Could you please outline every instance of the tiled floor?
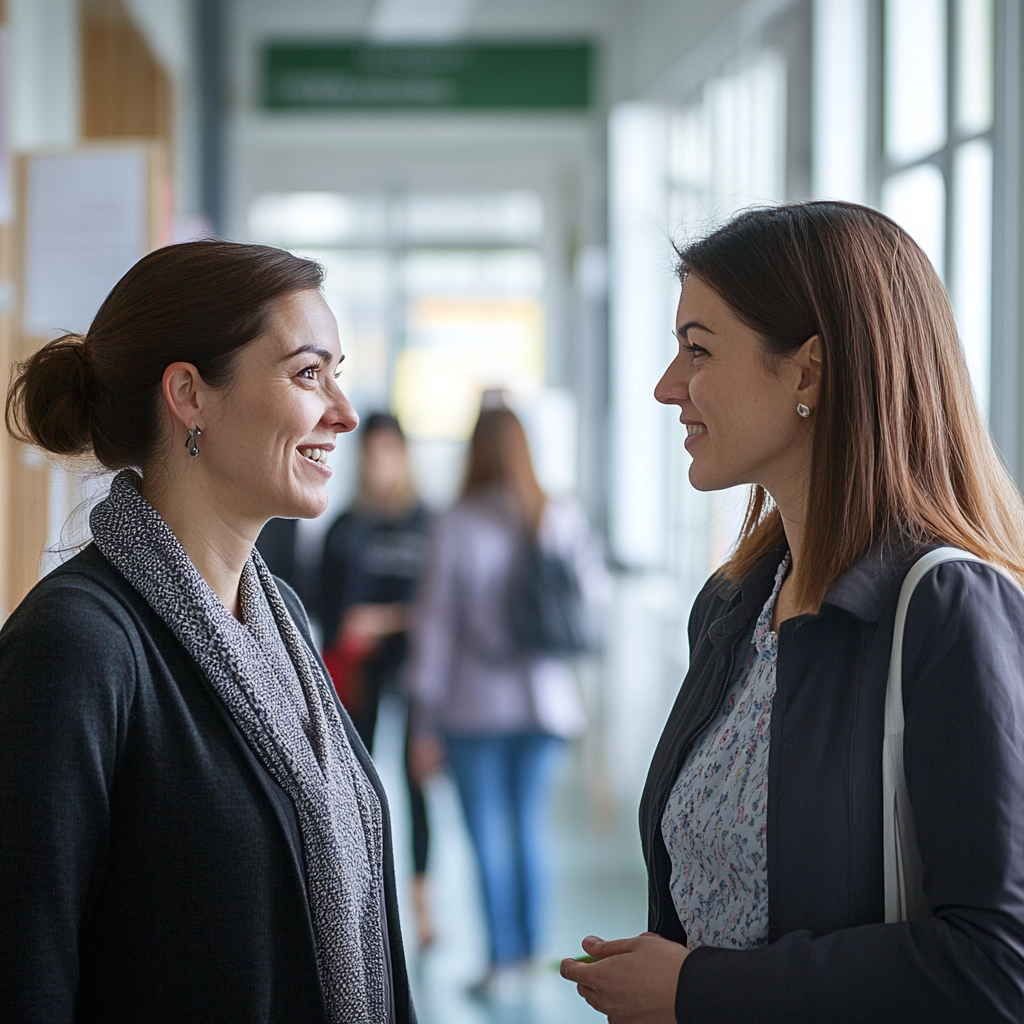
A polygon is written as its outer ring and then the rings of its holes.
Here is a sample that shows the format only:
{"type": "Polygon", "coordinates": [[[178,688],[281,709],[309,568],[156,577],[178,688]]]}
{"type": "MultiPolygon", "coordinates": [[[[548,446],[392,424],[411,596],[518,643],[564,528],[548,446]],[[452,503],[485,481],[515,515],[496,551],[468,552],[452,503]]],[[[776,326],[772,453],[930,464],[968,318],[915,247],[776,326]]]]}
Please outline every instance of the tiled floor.
{"type": "MultiPolygon", "coordinates": [[[[589,933],[608,938],[635,935],[645,929],[646,888],[633,807],[611,805],[597,814],[594,790],[585,778],[578,754],[568,750],[551,806],[552,839],[549,914],[539,965],[519,995],[496,1006],[469,997],[465,988],[480,976],[486,965],[486,943],[477,890],[476,870],[454,787],[446,777],[435,780],[428,794],[432,835],[430,875],[439,941],[423,955],[408,949],[420,1024],[584,1024],[606,1020],[588,1006],[549,964],[580,951],[579,940],[589,933]]],[[[374,754],[390,799],[395,832],[396,860],[407,944],[414,945],[409,888],[410,860],[406,798],[400,765],[402,719],[399,705],[384,703],[374,754]]]]}

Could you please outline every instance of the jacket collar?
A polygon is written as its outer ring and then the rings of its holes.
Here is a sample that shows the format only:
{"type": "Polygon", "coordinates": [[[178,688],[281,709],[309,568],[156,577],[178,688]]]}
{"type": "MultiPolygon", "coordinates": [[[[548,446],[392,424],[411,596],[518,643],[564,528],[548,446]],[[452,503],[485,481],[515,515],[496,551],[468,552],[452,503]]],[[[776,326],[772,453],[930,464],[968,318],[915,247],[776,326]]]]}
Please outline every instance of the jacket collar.
{"type": "MultiPolygon", "coordinates": [[[[877,621],[886,607],[892,600],[896,584],[906,569],[908,561],[920,548],[921,544],[895,533],[874,543],[869,549],[825,596],[823,602],[845,611],[866,622],[877,621]]],[[[721,650],[728,649],[759,615],[771,592],[777,568],[788,550],[788,544],[784,543],[767,555],[736,584],[730,595],[728,611],[709,626],[709,637],[714,646],[721,650]]]]}
{"type": "Polygon", "coordinates": [[[896,582],[907,568],[907,563],[920,547],[920,543],[898,534],[891,534],[872,545],[864,555],[825,596],[823,602],[839,608],[867,622],[878,621],[887,604],[891,603],[896,582]]]}

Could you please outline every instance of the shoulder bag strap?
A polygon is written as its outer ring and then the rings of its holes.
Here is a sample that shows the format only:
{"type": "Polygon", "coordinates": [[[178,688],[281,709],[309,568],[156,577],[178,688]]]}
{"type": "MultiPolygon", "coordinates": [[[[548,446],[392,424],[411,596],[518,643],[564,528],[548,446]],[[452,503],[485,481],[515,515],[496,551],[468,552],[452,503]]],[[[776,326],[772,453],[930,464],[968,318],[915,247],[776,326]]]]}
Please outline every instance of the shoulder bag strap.
{"type": "Polygon", "coordinates": [[[902,691],[902,654],[906,617],[911,598],[920,580],[936,565],[953,560],[984,561],[971,553],[950,546],[929,551],[912,566],[902,585],[896,612],[885,705],[883,755],[883,818],[885,921],[889,923],[918,919],[931,913],[923,892],[922,879],[923,869],[916,841],[913,814],[906,782],[903,754],[904,718],[902,691]]]}

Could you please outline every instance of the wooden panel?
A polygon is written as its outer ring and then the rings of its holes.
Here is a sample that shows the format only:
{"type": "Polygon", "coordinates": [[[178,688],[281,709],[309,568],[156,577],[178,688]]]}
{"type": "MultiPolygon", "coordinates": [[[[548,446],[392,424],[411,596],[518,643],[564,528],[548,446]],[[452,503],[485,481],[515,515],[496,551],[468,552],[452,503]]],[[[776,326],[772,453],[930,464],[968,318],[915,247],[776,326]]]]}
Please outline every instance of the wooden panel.
{"type": "Polygon", "coordinates": [[[19,445],[11,445],[13,458],[9,462],[11,489],[9,504],[9,525],[8,606],[12,611],[38,580],[41,557],[48,540],[48,499],[50,468],[48,461],[31,450],[19,445]]]}
{"type": "MultiPolygon", "coordinates": [[[[49,482],[49,463],[32,450],[10,440],[5,433],[5,458],[8,484],[5,546],[7,550],[6,569],[6,609],[12,611],[38,579],[40,560],[47,541],[48,527],[47,501],[49,482]]],[[[26,186],[26,158],[19,156],[14,161],[15,222],[8,231],[7,259],[15,294],[19,298],[24,292],[24,222],[26,186]]],[[[15,363],[27,357],[40,343],[39,339],[25,339],[17,328],[16,317],[20,317],[20,302],[16,300],[15,316],[8,316],[8,347],[10,362],[15,363]]]]}
{"type": "MultiPolygon", "coordinates": [[[[10,505],[13,447],[5,429],[0,424],[0,623],[11,608],[9,588],[10,572],[10,505]]],[[[6,401],[6,388],[13,356],[11,338],[12,328],[10,311],[0,312],[0,378],[4,385],[0,399],[0,404],[6,401]]],[[[10,228],[6,225],[0,225],[0,287],[9,286],[10,278],[10,228]]]]}
{"type": "Polygon", "coordinates": [[[160,138],[170,143],[172,128],[171,89],[168,75],[154,57],[144,37],[134,25],[122,0],[81,0],[81,134],[84,139],[131,136],[160,138]]]}
{"type": "MultiPolygon", "coordinates": [[[[12,578],[11,555],[11,500],[15,452],[4,428],[0,423],[0,623],[12,607],[10,584],[12,578]]],[[[11,299],[12,259],[12,226],[0,223],[0,380],[4,385],[0,392],[0,406],[5,402],[6,386],[13,357],[11,299]]],[[[0,27],[7,27],[7,5],[5,0],[0,0],[0,27]]],[[[0,112],[4,128],[9,122],[8,110],[0,112]]]]}

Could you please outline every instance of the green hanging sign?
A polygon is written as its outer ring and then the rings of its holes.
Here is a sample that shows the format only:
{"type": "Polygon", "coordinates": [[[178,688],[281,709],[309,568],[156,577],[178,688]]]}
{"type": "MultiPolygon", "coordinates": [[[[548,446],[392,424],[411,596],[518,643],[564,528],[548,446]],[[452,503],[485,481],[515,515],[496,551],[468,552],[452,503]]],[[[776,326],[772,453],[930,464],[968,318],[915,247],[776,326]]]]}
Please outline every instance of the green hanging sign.
{"type": "Polygon", "coordinates": [[[463,44],[451,45],[400,45],[269,43],[263,52],[262,105],[267,110],[293,111],[374,109],[427,110],[585,110],[591,102],[592,49],[589,43],[463,44]]]}

